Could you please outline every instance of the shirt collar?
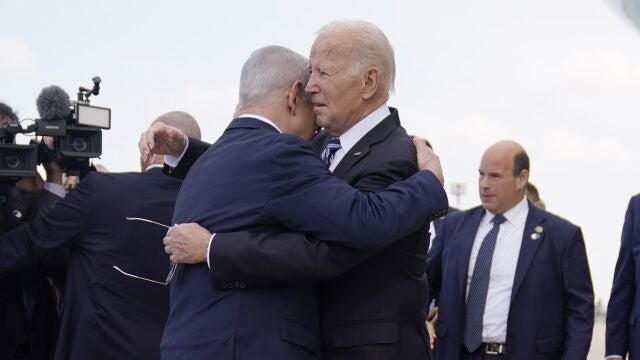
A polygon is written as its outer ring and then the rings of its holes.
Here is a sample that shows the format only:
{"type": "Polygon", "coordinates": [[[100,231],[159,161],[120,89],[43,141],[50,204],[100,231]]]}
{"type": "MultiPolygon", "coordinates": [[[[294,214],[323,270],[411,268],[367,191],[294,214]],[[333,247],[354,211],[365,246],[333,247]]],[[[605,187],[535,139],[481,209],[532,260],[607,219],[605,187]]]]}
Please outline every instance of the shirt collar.
{"type": "Polygon", "coordinates": [[[386,103],[385,103],[354,125],[352,127],[339,137],[341,146],[344,152],[346,153],[366,134],[391,114],[390,110],[386,103]]]}
{"type": "Polygon", "coordinates": [[[151,169],[158,168],[163,168],[163,165],[159,164],[153,164],[151,165],[150,165],[146,167],[145,172],[151,169]]]}
{"type": "Polygon", "coordinates": [[[262,116],[254,114],[252,114],[246,113],[248,114],[243,114],[237,117],[239,118],[243,117],[247,117],[254,118],[267,123],[268,124],[274,127],[278,132],[282,133],[282,131],[270,120],[262,116]]]}
{"type": "MultiPolygon", "coordinates": [[[[516,226],[523,226],[526,220],[529,208],[528,202],[525,195],[520,202],[510,209],[503,214],[506,219],[506,221],[516,226]]],[[[490,212],[487,209],[481,223],[485,224],[490,223],[495,216],[496,215],[490,212]]]]}

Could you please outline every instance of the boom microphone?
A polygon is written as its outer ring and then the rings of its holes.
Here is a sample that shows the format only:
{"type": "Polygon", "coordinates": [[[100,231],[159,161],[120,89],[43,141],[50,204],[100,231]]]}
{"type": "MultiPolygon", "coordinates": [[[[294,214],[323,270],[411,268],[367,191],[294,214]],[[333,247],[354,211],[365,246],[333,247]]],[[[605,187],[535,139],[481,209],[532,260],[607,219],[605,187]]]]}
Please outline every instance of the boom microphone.
{"type": "Polygon", "coordinates": [[[69,96],[61,87],[52,84],[51,86],[43,88],[36,102],[38,112],[41,119],[51,120],[66,119],[71,113],[69,96]]]}

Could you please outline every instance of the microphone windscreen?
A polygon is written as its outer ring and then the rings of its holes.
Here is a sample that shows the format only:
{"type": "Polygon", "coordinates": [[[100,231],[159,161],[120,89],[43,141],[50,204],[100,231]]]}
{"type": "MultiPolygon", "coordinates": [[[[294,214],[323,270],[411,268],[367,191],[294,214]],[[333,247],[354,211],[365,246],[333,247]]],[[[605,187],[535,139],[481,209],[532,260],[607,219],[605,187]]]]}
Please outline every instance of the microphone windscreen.
{"type": "Polygon", "coordinates": [[[52,84],[51,86],[43,88],[36,102],[38,112],[41,119],[62,119],[67,117],[70,113],[70,103],[69,96],[61,87],[52,84]]]}

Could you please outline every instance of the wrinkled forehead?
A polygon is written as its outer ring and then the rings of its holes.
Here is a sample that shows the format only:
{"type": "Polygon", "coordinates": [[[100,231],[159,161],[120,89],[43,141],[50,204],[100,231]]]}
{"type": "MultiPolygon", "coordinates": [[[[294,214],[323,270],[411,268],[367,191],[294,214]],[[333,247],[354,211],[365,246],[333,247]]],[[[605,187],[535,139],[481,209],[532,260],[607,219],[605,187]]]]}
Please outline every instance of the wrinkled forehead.
{"type": "Polygon", "coordinates": [[[311,63],[328,61],[335,62],[347,62],[351,61],[352,49],[352,43],[345,34],[332,34],[322,34],[317,37],[313,44],[310,55],[309,60],[311,63]]]}

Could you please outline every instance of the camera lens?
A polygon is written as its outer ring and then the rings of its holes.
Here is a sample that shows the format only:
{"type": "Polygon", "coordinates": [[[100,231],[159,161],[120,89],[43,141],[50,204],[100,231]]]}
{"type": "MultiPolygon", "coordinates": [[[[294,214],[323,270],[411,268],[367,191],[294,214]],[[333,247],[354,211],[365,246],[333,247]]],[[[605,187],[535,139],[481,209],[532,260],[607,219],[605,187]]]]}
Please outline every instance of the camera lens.
{"type": "Polygon", "coordinates": [[[6,168],[11,169],[17,169],[20,167],[21,163],[20,158],[16,155],[11,155],[5,156],[4,161],[6,168]]]}
{"type": "Polygon", "coordinates": [[[87,141],[83,138],[77,137],[72,140],[71,144],[70,144],[73,151],[78,152],[83,152],[87,151],[88,145],[87,141]]]}

